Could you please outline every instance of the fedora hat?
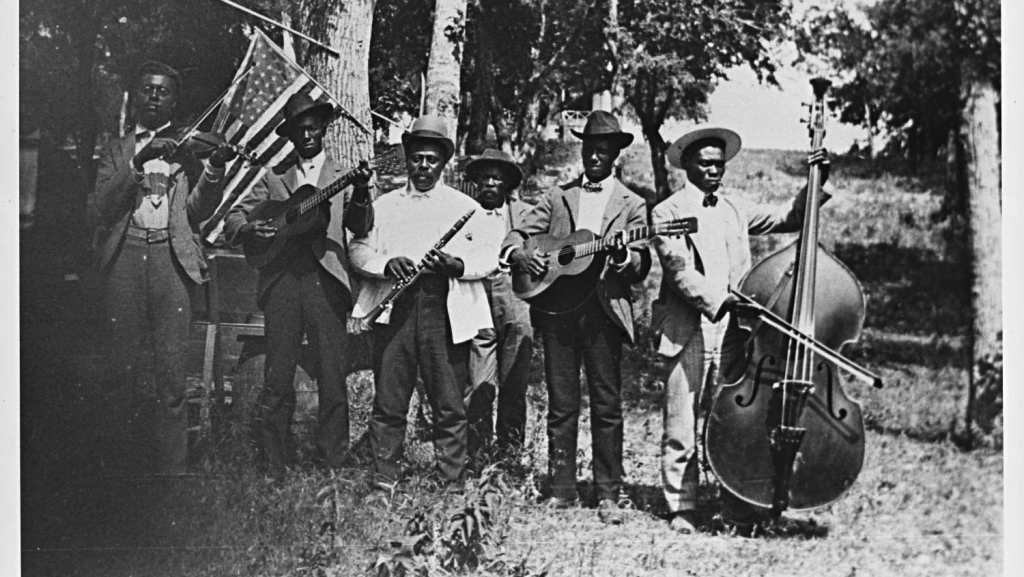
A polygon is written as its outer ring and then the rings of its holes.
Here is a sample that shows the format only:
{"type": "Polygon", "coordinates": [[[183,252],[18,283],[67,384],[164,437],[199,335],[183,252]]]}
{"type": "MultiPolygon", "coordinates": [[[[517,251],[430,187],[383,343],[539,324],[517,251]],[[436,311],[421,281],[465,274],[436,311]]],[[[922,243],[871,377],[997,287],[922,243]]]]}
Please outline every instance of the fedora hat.
{"type": "Polygon", "coordinates": [[[497,166],[504,174],[510,190],[514,189],[519,186],[523,178],[522,171],[513,160],[511,156],[502,151],[493,149],[486,149],[481,155],[474,158],[465,166],[464,170],[467,176],[474,180],[478,171],[487,166],[497,166]]]}
{"type": "Polygon", "coordinates": [[[572,134],[583,140],[595,138],[609,138],[616,142],[620,148],[626,148],[631,144],[634,138],[632,134],[621,131],[619,123],[615,116],[608,112],[600,110],[596,110],[589,114],[585,125],[583,131],[571,130],[572,134]]]}
{"type": "Polygon", "coordinates": [[[742,142],[740,136],[735,132],[729,129],[717,127],[698,127],[685,134],[673,143],[666,152],[667,159],[671,165],[677,168],[682,168],[682,155],[691,144],[704,139],[716,139],[724,142],[724,156],[726,161],[731,160],[740,151],[742,142]]]}
{"type": "Polygon", "coordinates": [[[328,122],[332,121],[335,110],[333,105],[327,102],[317,103],[308,94],[298,93],[291,96],[286,102],[283,111],[285,119],[275,130],[277,135],[288,137],[292,131],[299,118],[305,115],[314,115],[322,117],[328,122]]]}
{"type": "Polygon", "coordinates": [[[448,132],[446,124],[440,117],[433,115],[424,115],[415,120],[409,130],[402,135],[402,145],[407,149],[411,141],[418,139],[439,141],[444,147],[446,152],[446,161],[450,159],[453,155],[455,150],[455,144],[448,136],[448,132]]]}

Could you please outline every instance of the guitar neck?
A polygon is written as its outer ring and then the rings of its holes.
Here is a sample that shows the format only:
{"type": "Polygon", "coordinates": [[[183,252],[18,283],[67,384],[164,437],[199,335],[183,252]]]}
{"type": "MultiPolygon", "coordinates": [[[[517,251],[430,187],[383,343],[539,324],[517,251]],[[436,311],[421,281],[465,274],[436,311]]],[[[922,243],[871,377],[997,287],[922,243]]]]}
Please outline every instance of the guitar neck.
{"type": "MultiPolygon", "coordinates": [[[[579,244],[574,246],[575,252],[578,256],[586,256],[606,250],[611,246],[612,238],[600,238],[589,242],[579,244]]],[[[627,244],[642,240],[649,238],[655,234],[653,227],[647,225],[630,229],[627,233],[627,244]]]]}
{"type": "Polygon", "coordinates": [[[336,195],[347,187],[351,183],[353,173],[351,171],[327,186],[319,190],[314,194],[300,203],[298,207],[300,216],[313,209],[320,204],[336,195]]]}

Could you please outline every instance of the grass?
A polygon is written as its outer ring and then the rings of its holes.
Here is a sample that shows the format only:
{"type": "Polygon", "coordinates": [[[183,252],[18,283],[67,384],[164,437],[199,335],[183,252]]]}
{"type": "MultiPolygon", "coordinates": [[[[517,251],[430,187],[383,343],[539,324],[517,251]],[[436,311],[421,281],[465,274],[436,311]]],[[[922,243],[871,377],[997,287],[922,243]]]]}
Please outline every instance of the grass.
{"type": "MultiPolygon", "coordinates": [[[[930,220],[941,202],[941,179],[934,172],[911,176],[894,169],[877,175],[857,162],[838,159],[833,176],[837,194],[822,211],[824,244],[857,274],[869,299],[864,333],[849,356],[882,374],[887,388],[878,391],[844,380],[845,391],[862,402],[867,430],[865,467],[851,490],[840,501],[813,511],[788,514],[801,522],[792,532],[748,540],[717,531],[716,480],[707,472],[702,473],[700,534],[683,538],[668,530],[659,479],[662,385],[649,334],[649,309],[640,307],[640,343],[628,352],[624,365],[626,416],[625,464],[627,488],[638,509],[621,527],[603,527],[590,507],[553,511],[533,504],[546,467],[544,417],[546,402],[539,351],[531,375],[528,443],[517,466],[501,477],[503,486],[481,558],[463,571],[468,575],[836,575],[990,575],[1002,572],[1003,454],[999,449],[962,450],[958,442],[966,398],[964,335],[968,324],[966,280],[945,235],[930,220]]],[[[205,438],[197,476],[173,480],[106,475],[95,450],[102,436],[97,377],[101,362],[94,349],[74,340],[84,327],[70,327],[31,351],[45,361],[26,367],[23,382],[23,575],[375,575],[375,565],[426,532],[410,519],[429,519],[435,529],[434,553],[410,555],[433,575],[447,575],[440,550],[454,513],[477,510],[480,479],[472,479],[462,494],[441,489],[431,480],[432,451],[421,430],[412,426],[407,444],[408,476],[393,492],[371,492],[361,468],[328,473],[303,468],[276,486],[254,471],[248,431],[256,392],[261,383],[261,360],[252,361],[231,376],[236,396],[230,432],[219,445],[205,438]]],[[[731,193],[764,202],[785,202],[802,183],[801,154],[747,150],[730,163],[726,181],[731,193]]],[[[365,370],[349,377],[354,439],[364,432],[374,384],[365,370]]],[[[581,419],[579,471],[581,495],[591,494],[589,416],[585,405],[581,419]]],[[[640,145],[623,158],[625,179],[642,180],[649,171],[646,151],[640,145]]],[[[552,180],[572,173],[570,153],[556,150],[559,159],[541,167],[538,178],[552,180]]],[[[754,239],[755,262],[789,240],[784,237],[754,239]]],[[[299,432],[308,431],[311,393],[302,394],[299,432]]],[[[661,278],[657,268],[638,293],[644,303],[661,278]]]]}

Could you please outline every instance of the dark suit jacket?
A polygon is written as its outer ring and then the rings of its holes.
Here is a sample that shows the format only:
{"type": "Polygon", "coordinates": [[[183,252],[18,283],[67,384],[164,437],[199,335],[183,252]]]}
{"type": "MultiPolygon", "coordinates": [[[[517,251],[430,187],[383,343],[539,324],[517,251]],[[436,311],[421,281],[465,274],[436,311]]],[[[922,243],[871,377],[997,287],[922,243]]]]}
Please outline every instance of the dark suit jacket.
{"type": "MultiPolygon", "coordinates": [[[[570,234],[578,217],[582,178],[581,176],[571,182],[547,191],[540,200],[523,218],[518,227],[509,233],[503,244],[503,249],[512,246],[522,246],[525,239],[533,235],[545,233],[560,237],[570,234]]],[[[597,292],[600,303],[611,319],[622,328],[632,343],[634,336],[634,318],[632,308],[632,296],[629,285],[640,282],[647,276],[651,266],[651,256],[646,244],[630,246],[630,259],[624,268],[619,269],[607,263],[598,283],[597,292]]],[[[644,201],[616,180],[605,210],[600,231],[591,231],[599,236],[606,237],[612,233],[647,224],[647,213],[644,201]]]]}
{"type": "MultiPolygon", "coordinates": [[[[322,206],[321,214],[326,216],[326,235],[318,236],[310,245],[315,257],[330,274],[339,280],[349,295],[353,293],[347,254],[346,228],[355,235],[364,235],[373,227],[374,215],[372,202],[363,207],[350,202],[352,187],[339,194],[341,201],[336,197],[322,206]]],[[[238,244],[237,233],[247,221],[247,216],[254,207],[265,200],[286,200],[299,188],[298,181],[297,155],[293,154],[265,174],[263,178],[255,184],[251,192],[229,211],[226,217],[224,233],[227,241],[238,244]]],[[[261,270],[257,299],[261,307],[267,292],[284,271],[284,267],[268,266],[261,270]]],[[[344,176],[343,168],[328,155],[321,171],[317,184],[317,188],[323,188],[344,176]]]]}
{"type": "MultiPolygon", "coordinates": [[[[115,260],[124,241],[126,231],[138,202],[141,186],[134,181],[131,160],[135,154],[135,135],[132,133],[122,138],[105,143],[101,151],[95,186],[88,200],[87,211],[94,229],[94,249],[98,251],[100,269],[105,270],[115,260]]],[[[168,193],[170,242],[174,256],[191,279],[198,283],[205,282],[206,263],[199,241],[199,224],[213,214],[221,200],[225,178],[214,181],[209,180],[201,162],[192,157],[181,164],[175,162],[170,164],[171,175],[178,175],[168,193]]]]}

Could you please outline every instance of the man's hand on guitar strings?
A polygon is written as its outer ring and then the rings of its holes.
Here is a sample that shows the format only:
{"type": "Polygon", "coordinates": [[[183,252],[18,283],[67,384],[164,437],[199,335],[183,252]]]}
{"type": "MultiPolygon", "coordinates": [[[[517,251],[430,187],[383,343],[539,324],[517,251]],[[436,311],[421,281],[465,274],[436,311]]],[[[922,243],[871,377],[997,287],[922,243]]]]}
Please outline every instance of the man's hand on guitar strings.
{"type": "Polygon", "coordinates": [[[269,240],[273,239],[277,232],[277,228],[269,225],[267,220],[255,220],[244,225],[240,228],[238,234],[247,237],[262,240],[269,240]]]}
{"type": "Polygon", "coordinates": [[[629,258],[627,243],[628,233],[624,230],[620,230],[613,235],[610,239],[610,244],[609,248],[611,257],[613,263],[620,265],[624,264],[629,258]]]}
{"type": "Polygon", "coordinates": [[[393,278],[405,283],[416,274],[416,264],[410,259],[403,256],[399,256],[391,259],[385,264],[385,276],[393,278]]]}
{"type": "Polygon", "coordinates": [[[424,258],[424,265],[426,269],[435,273],[456,278],[461,277],[464,271],[464,264],[462,260],[438,249],[432,249],[424,258]]]}
{"type": "Polygon", "coordinates": [[[542,255],[535,246],[529,254],[526,249],[522,247],[518,247],[508,256],[514,265],[535,277],[543,276],[548,271],[548,261],[546,255],[542,255]]]}

